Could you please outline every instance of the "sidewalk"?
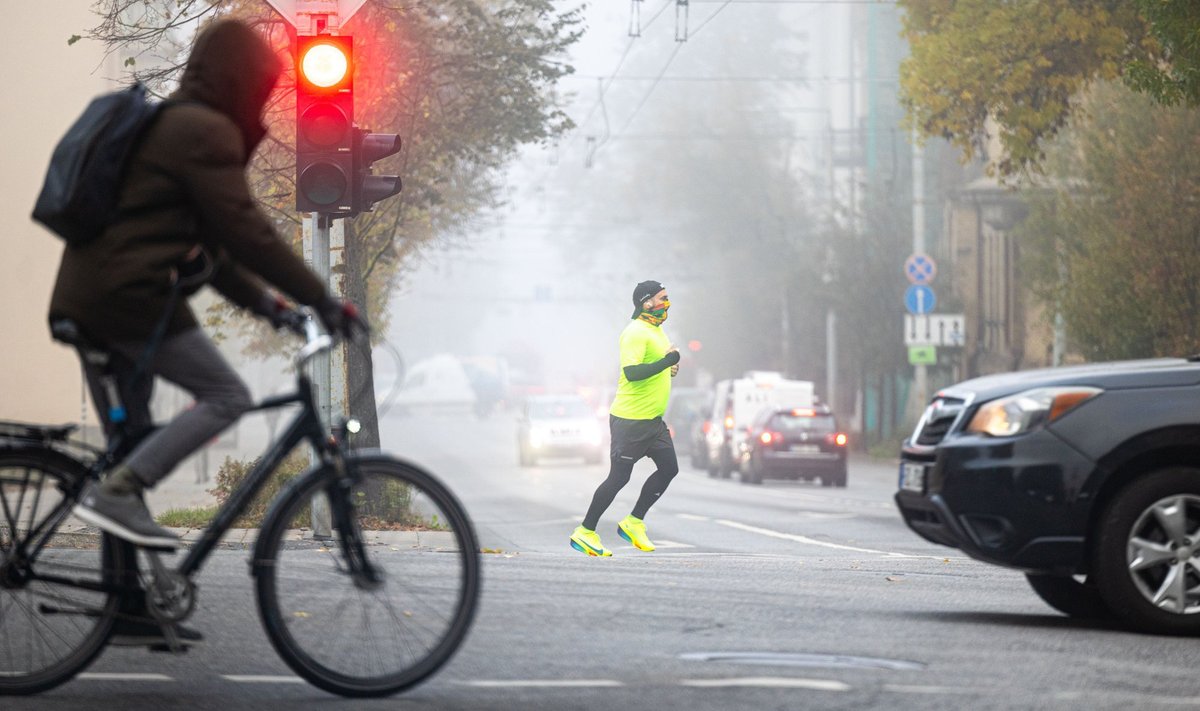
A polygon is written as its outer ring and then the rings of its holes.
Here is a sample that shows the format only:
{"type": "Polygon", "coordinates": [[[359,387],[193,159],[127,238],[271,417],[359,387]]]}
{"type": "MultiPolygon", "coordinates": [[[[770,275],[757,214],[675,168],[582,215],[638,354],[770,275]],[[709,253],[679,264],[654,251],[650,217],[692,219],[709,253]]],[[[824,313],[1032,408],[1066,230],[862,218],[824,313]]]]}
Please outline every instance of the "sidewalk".
{"type": "MultiPolygon", "coordinates": [[[[457,550],[454,533],[445,531],[368,531],[362,532],[367,546],[387,546],[394,551],[421,549],[444,551],[457,550]]],[[[55,546],[92,548],[99,543],[99,531],[94,527],[85,525],[71,516],[56,532],[50,543],[55,546]]],[[[257,540],[259,529],[229,529],[221,539],[217,547],[227,549],[250,550],[257,540]]],[[[167,528],[182,539],[184,549],[189,548],[200,540],[205,532],[201,529],[167,528]]],[[[284,541],[288,543],[313,542],[311,529],[292,529],[287,532],[284,541]]]]}
{"type": "MultiPolygon", "coordinates": [[[[195,508],[217,505],[216,498],[208,491],[215,487],[215,477],[199,483],[191,467],[181,467],[151,490],[146,492],[147,503],[152,514],[156,516],[172,509],[195,508]]],[[[364,531],[365,543],[374,546],[388,546],[395,550],[420,548],[452,551],[455,546],[454,535],[444,531],[364,531]]],[[[99,539],[98,530],[71,517],[60,527],[54,539],[55,543],[81,546],[95,546],[99,539]]],[[[219,547],[229,549],[251,549],[257,540],[259,528],[237,528],[228,530],[221,538],[219,547]]],[[[203,536],[203,529],[185,528],[167,528],[183,540],[185,548],[195,544],[203,536]]],[[[313,541],[311,529],[291,529],[285,538],[287,542],[313,541]]]]}

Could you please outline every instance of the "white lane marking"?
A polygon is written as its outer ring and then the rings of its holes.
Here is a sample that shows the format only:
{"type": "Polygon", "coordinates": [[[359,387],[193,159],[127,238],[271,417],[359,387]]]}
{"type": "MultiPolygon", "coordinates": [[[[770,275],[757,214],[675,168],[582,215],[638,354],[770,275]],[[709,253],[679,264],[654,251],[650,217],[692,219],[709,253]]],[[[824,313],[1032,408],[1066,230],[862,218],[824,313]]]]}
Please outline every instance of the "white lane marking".
{"type": "Polygon", "coordinates": [[[290,675],[230,675],[221,675],[221,677],[229,681],[239,683],[306,683],[305,680],[299,677],[290,675]]]}
{"type": "Polygon", "coordinates": [[[112,673],[88,672],[79,674],[76,678],[82,680],[111,681],[115,680],[124,681],[175,681],[172,677],[166,675],[153,673],[112,673]]]}
{"type": "Polygon", "coordinates": [[[967,687],[954,687],[923,685],[914,685],[884,684],[882,688],[886,691],[900,693],[923,694],[975,694],[990,693],[990,689],[975,689],[967,687]]]}
{"type": "Polygon", "coordinates": [[[682,686],[705,688],[753,687],[770,688],[800,688],[816,690],[841,692],[851,690],[850,685],[836,680],[776,677],[745,677],[740,678],[699,679],[682,680],[678,683],[682,686]]]}
{"type": "Polygon", "coordinates": [[[656,549],[689,548],[694,548],[694,545],[680,542],[657,540],[654,543],[656,549]]]}
{"type": "Polygon", "coordinates": [[[712,519],[709,517],[685,513],[679,513],[675,515],[682,519],[694,521],[699,521],[706,522],[712,519]]]}
{"type": "Polygon", "coordinates": [[[523,527],[549,525],[557,525],[569,523],[577,523],[580,519],[577,517],[564,517],[566,518],[547,519],[532,521],[489,521],[485,520],[478,522],[492,526],[519,526],[523,527]]]}
{"type": "Polygon", "coordinates": [[[716,523],[730,527],[767,536],[788,540],[804,544],[862,553],[874,554],[897,558],[924,558],[938,560],[942,560],[945,558],[934,556],[922,556],[851,546],[823,541],[796,534],[791,534],[748,525],[733,521],[717,518],[716,523]]]}
{"type": "Polygon", "coordinates": [[[619,687],[624,686],[623,681],[598,679],[596,680],[474,680],[461,682],[468,686],[490,688],[576,688],[599,687],[619,687]]]}

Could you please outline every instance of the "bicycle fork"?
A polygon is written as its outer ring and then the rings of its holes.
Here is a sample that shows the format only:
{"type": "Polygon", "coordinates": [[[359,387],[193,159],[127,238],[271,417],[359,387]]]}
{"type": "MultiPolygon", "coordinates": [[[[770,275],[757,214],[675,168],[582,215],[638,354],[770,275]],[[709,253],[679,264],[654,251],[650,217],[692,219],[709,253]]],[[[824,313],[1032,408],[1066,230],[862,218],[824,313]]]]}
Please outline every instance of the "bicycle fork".
{"type": "Polygon", "coordinates": [[[196,601],[195,584],[190,578],[164,564],[158,551],[143,548],[151,567],[150,577],[145,589],[147,611],[162,630],[169,650],[174,653],[186,652],[187,646],[183,644],[177,633],[176,624],[190,616],[194,609],[196,601]]]}
{"type": "Polygon", "coordinates": [[[351,496],[354,483],[353,479],[346,473],[345,462],[339,457],[332,462],[338,475],[326,488],[326,494],[329,500],[334,526],[341,534],[339,538],[339,545],[348,567],[348,571],[358,588],[366,590],[375,590],[383,584],[383,578],[378,569],[369,559],[355,512],[355,507],[351,496]]]}

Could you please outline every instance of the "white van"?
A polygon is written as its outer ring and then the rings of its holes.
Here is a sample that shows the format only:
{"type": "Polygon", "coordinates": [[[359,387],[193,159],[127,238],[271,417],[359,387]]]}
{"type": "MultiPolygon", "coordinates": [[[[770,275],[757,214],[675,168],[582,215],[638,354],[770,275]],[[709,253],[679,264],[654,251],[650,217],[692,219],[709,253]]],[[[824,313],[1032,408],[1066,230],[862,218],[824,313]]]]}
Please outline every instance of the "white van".
{"type": "Polygon", "coordinates": [[[788,380],[780,373],[772,371],[748,371],[742,378],[719,381],[715,386],[715,396],[706,440],[708,447],[708,474],[713,477],[728,478],[739,460],[747,431],[760,411],[766,408],[811,408],[815,405],[814,386],[811,381],[788,380]]]}

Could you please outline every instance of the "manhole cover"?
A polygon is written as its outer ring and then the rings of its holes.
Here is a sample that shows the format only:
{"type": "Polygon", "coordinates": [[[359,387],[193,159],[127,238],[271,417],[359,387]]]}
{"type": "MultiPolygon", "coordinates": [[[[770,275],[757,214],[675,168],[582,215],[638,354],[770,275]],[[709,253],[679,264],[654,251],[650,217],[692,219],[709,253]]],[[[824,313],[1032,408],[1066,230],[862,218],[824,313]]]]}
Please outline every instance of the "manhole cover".
{"type": "Polygon", "coordinates": [[[753,665],[804,667],[815,668],[833,668],[878,669],[904,671],[925,669],[926,664],[904,660],[832,654],[806,653],[748,652],[699,652],[680,654],[682,659],[691,661],[720,662],[753,665]]]}

